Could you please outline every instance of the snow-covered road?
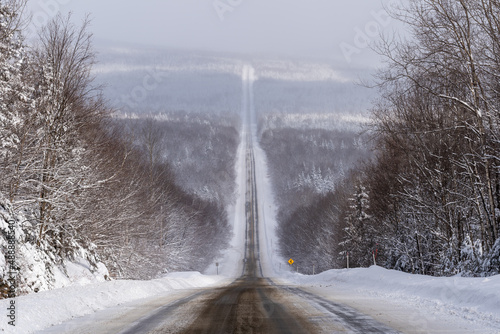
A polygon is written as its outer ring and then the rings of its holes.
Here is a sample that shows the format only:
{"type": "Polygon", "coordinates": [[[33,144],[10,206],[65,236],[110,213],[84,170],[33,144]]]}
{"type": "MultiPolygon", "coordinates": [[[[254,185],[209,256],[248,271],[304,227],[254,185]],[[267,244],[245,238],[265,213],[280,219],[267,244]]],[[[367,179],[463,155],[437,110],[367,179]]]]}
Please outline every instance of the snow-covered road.
{"type": "MultiPolygon", "coordinates": [[[[249,333],[500,333],[500,277],[482,278],[437,278],[407,274],[375,267],[360,269],[332,270],[312,277],[293,273],[275,250],[276,211],[267,170],[266,158],[257,141],[257,124],[253,103],[253,83],[257,79],[252,66],[245,66],[242,75],[242,113],[244,121],[238,155],[237,172],[238,198],[230,211],[233,221],[234,236],[230,247],[218,261],[220,276],[215,276],[215,264],[203,275],[199,273],[174,273],[154,281],[116,281],[70,287],[17,298],[18,312],[17,327],[7,326],[5,321],[0,324],[2,333],[216,333],[236,332],[249,333]]],[[[6,309],[9,301],[1,300],[0,307],[6,309]]]]}

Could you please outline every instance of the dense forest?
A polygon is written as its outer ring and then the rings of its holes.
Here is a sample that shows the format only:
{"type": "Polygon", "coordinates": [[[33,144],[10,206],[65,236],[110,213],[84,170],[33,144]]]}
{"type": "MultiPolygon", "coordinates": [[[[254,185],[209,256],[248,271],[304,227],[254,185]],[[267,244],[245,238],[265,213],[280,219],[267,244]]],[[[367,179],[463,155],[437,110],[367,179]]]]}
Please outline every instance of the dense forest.
{"type": "Polygon", "coordinates": [[[115,122],[125,128],[124,132],[128,134],[137,148],[146,152],[150,163],[167,163],[178,185],[187,192],[207,201],[229,205],[235,201],[236,179],[234,164],[236,159],[236,154],[240,139],[239,135],[240,119],[236,113],[229,114],[223,113],[200,113],[181,111],[175,112],[148,113],[142,114],[121,114],[114,118],[115,122]]]}
{"type": "MultiPolygon", "coordinates": [[[[142,133],[133,133],[123,121],[118,121],[94,80],[92,69],[96,59],[87,20],[79,27],[72,25],[70,17],[58,16],[40,31],[35,42],[28,45],[23,35],[27,23],[23,18],[25,0],[9,0],[0,3],[0,197],[0,250],[0,288],[3,297],[9,291],[11,282],[5,275],[10,269],[16,271],[17,293],[22,294],[54,287],[57,273],[64,272],[68,262],[84,258],[91,271],[97,271],[104,262],[111,277],[134,278],[151,278],[169,270],[202,270],[226,244],[230,231],[224,205],[231,200],[232,174],[222,189],[218,190],[219,196],[202,196],[191,188],[180,185],[166,155],[156,159],[163,152],[153,145],[155,130],[169,130],[155,123],[149,129],[147,121],[141,129],[142,133]],[[16,266],[12,267],[4,256],[10,248],[13,239],[16,246],[16,266]]],[[[235,152],[238,141],[232,124],[227,123],[221,136],[212,135],[216,128],[199,125],[199,141],[211,142],[213,150],[228,150],[224,168],[234,165],[231,149],[235,152]],[[231,144],[220,149],[219,141],[225,135],[231,144]]],[[[198,154],[190,144],[183,144],[185,154],[198,154]]]]}
{"type": "Polygon", "coordinates": [[[351,122],[326,114],[270,114],[261,116],[260,125],[260,144],[267,156],[275,199],[278,207],[277,219],[278,223],[277,234],[279,238],[280,253],[286,258],[293,258],[302,273],[312,274],[314,265],[316,273],[341,266],[337,247],[331,247],[342,241],[343,226],[336,224],[336,203],[340,203],[342,196],[347,196],[349,186],[348,177],[353,169],[360,163],[371,156],[366,137],[360,134],[362,126],[357,122],[351,122]]]}
{"type": "MultiPolygon", "coordinates": [[[[417,0],[391,14],[408,26],[408,36],[383,39],[375,48],[385,58],[385,65],[376,75],[376,86],[381,94],[372,107],[372,122],[368,133],[374,148],[374,156],[346,174],[344,182],[326,195],[304,200],[304,206],[289,212],[286,228],[302,238],[282,246],[281,250],[284,256],[313,252],[319,254],[336,254],[337,260],[320,267],[346,267],[348,254],[351,266],[369,266],[375,262],[388,268],[429,275],[490,275],[500,273],[500,85],[500,4],[496,1],[417,0]]],[[[262,139],[265,143],[268,135],[264,132],[262,139]]]]}
{"type": "Polygon", "coordinates": [[[388,266],[410,272],[437,275],[498,273],[500,269],[500,126],[500,93],[498,81],[500,73],[500,4],[496,1],[463,1],[423,0],[411,2],[409,6],[394,14],[408,26],[412,38],[381,43],[377,49],[387,60],[387,66],[377,76],[381,97],[373,110],[374,123],[373,128],[378,150],[377,159],[368,170],[361,173],[353,203],[356,208],[349,216],[344,247],[364,252],[374,243],[379,245],[380,262],[388,266]]]}

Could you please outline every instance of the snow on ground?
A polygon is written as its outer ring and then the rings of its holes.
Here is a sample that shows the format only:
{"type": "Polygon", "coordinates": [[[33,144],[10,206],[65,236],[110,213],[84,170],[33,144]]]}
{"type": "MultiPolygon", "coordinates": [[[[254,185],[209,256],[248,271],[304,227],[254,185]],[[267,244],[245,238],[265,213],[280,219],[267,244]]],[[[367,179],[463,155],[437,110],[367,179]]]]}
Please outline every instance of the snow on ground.
{"type": "Polygon", "coordinates": [[[85,285],[105,281],[104,277],[109,276],[108,270],[103,263],[98,263],[97,270],[92,270],[88,260],[81,258],[77,258],[73,261],[64,260],[64,265],[66,271],[62,272],[61,268],[55,268],[58,270],[54,270],[54,275],[55,279],[54,288],[60,288],[75,285],[85,285]]]}
{"type": "Polygon", "coordinates": [[[92,283],[103,282],[109,274],[104,264],[99,262],[93,267],[88,259],[92,257],[83,247],[76,247],[76,258],[72,261],[65,260],[62,265],[56,260],[55,253],[37,246],[28,240],[33,240],[31,223],[23,213],[15,211],[12,204],[0,192],[0,284],[5,277],[11,277],[10,272],[16,272],[17,293],[30,293],[36,291],[43,291],[73,285],[83,285],[92,283]],[[15,254],[13,261],[6,261],[6,255],[12,252],[15,254]]]}
{"type": "Polygon", "coordinates": [[[298,274],[283,270],[277,282],[299,285],[320,296],[349,305],[405,333],[500,333],[500,275],[486,278],[454,277],[435,277],[409,274],[397,271],[384,269],[377,266],[366,268],[331,270],[312,276],[298,274]]]}
{"type": "Polygon", "coordinates": [[[279,256],[278,246],[278,239],[275,232],[277,227],[276,214],[277,210],[272,189],[272,185],[267,168],[267,159],[265,153],[260,147],[256,141],[254,141],[254,153],[256,164],[255,166],[256,172],[259,216],[259,237],[260,259],[264,275],[272,277],[279,274],[280,264],[284,266],[287,262],[279,256]]]}
{"type": "Polygon", "coordinates": [[[90,284],[83,286],[73,286],[22,296],[15,299],[16,313],[16,327],[11,326],[5,321],[8,307],[10,300],[0,300],[0,309],[5,311],[0,324],[0,333],[21,333],[26,334],[41,330],[74,318],[86,315],[122,304],[167,294],[175,290],[199,288],[227,284],[228,280],[220,276],[206,276],[196,272],[166,274],[163,278],[147,281],[120,280],[90,284]]]}
{"type": "Polygon", "coordinates": [[[236,173],[237,177],[237,189],[236,194],[237,198],[234,204],[228,210],[228,216],[230,220],[233,231],[233,237],[229,246],[216,261],[219,265],[218,267],[213,263],[203,272],[208,275],[213,275],[218,274],[223,276],[236,278],[242,274],[245,245],[246,224],[245,205],[246,179],[246,166],[245,162],[246,154],[246,144],[245,135],[242,133],[237,155],[236,173]]]}

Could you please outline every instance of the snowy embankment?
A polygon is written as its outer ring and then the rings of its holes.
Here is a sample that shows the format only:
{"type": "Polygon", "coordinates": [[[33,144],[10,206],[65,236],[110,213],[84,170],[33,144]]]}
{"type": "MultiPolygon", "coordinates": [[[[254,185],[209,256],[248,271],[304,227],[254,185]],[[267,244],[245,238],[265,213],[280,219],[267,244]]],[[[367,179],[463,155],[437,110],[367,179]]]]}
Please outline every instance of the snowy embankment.
{"type": "MultiPolygon", "coordinates": [[[[30,333],[50,327],[73,318],[79,317],[119,305],[147,298],[160,296],[174,290],[188,289],[206,287],[222,284],[228,279],[221,276],[206,276],[196,272],[166,274],[163,278],[148,281],[119,280],[107,282],[103,282],[82,286],[72,286],[23,296],[16,298],[16,327],[11,326],[4,320],[0,322],[0,333],[30,333]]],[[[0,300],[0,309],[7,310],[9,300],[0,300]]]]}
{"type": "MultiPolygon", "coordinates": [[[[33,226],[29,219],[21,212],[16,212],[10,202],[0,192],[0,289],[15,290],[16,294],[25,294],[73,285],[81,285],[105,281],[109,274],[107,269],[103,263],[99,262],[94,253],[90,251],[73,240],[70,242],[73,249],[73,259],[71,260],[59,254],[56,247],[44,240],[39,244],[35,243],[39,240],[36,233],[37,227],[33,226]]],[[[0,297],[6,297],[11,295],[0,290],[0,297]]]]}
{"type": "MultiPolygon", "coordinates": [[[[324,297],[341,298],[343,294],[346,299],[354,301],[360,296],[364,298],[371,298],[378,301],[399,304],[402,312],[404,308],[419,310],[413,314],[409,312],[406,316],[414,322],[416,326],[432,328],[434,322],[444,322],[450,324],[463,321],[475,328],[483,328],[485,333],[500,333],[500,275],[480,278],[460,277],[435,277],[409,274],[397,271],[384,269],[376,265],[369,268],[359,268],[327,271],[313,276],[302,275],[289,272],[281,274],[287,281],[313,290],[324,297]]],[[[371,305],[359,305],[367,308],[371,305]]]]}

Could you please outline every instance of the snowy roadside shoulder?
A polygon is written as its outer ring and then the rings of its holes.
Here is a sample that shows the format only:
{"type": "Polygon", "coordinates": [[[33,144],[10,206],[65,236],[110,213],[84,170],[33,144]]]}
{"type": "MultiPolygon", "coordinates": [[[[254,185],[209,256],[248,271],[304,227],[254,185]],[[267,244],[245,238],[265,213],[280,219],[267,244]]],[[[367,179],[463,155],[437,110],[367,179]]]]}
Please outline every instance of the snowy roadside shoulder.
{"type": "Polygon", "coordinates": [[[155,296],[174,290],[197,288],[201,288],[224,284],[228,279],[221,276],[206,276],[196,272],[168,273],[163,278],[147,281],[120,280],[96,283],[83,286],[73,286],[26,295],[16,298],[16,320],[15,327],[8,324],[5,316],[10,302],[9,299],[0,300],[0,308],[5,314],[0,323],[0,333],[32,333],[80,316],[91,314],[97,311],[133,301],[155,296]]]}
{"type": "Polygon", "coordinates": [[[317,275],[311,276],[287,273],[282,277],[293,284],[318,288],[327,295],[334,295],[336,291],[351,291],[352,293],[413,306],[417,309],[425,309],[430,313],[438,313],[456,317],[480,324],[486,324],[500,329],[500,275],[490,277],[476,278],[453,276],[455,277],[435,277],[409,274],[393,270],[389,270],[376,266],[368,268],[361,268],[337,270],[330,270],[317,275]]]}

